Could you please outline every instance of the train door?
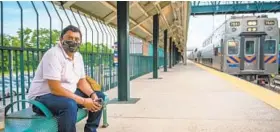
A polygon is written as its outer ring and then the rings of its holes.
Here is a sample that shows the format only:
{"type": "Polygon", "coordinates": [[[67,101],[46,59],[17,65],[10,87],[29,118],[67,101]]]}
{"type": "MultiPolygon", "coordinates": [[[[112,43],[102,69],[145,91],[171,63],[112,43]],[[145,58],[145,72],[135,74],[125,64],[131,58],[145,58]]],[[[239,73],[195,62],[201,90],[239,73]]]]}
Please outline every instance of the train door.
{"type": "Polygon", "coordinates": [[[259,67],[259,57],[260,59],[259,50],[259,38],[257,37],[251,37],[249,38],[245,38],[244,43],[244,70],[257,70],[259,69],[258,65],[259,67]]]}

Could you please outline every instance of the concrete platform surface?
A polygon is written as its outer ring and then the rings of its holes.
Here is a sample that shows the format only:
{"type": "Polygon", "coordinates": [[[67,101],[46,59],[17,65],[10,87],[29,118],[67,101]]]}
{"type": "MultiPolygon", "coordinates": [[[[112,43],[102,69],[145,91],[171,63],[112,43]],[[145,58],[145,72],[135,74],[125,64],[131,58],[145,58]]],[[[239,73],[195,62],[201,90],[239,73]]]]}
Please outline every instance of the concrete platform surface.
{"type": "MultiPolygon", "coordinates": [[[[110,125],[108,128],[100,128],[98,132],[280,132],[280,112],[279,110],[238,88],[230,82],[201,68],[190,62],[189,62],[187,66],[180,64],[165,72],[161,68],[158,76],[164,78],[162,79],[151,80],[152,74],[148,74],[132,81],[131,82],[131,98],[142,98],[135,104],[108,104],[108,121],[110,125]]],[[[107,92],[111,100],[117,96],[117,89],[115,88],[107,92]]],[[[82,132],[86,119],[78,124],[77,129],[82,132]]]]}

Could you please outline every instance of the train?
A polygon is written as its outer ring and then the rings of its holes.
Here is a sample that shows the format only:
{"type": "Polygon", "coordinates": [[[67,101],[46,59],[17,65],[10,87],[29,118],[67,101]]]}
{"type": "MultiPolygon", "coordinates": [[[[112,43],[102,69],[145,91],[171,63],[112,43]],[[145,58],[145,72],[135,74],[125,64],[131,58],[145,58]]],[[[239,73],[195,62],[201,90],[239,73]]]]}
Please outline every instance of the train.
{"type": "Polygon", "coordinates": [[[233,16],[222,23],[217,29],[213,31],[209,37],[205,40],[200,48],[196,48],[188,55],[188,59],[193,60],[194,62],[202,64],[228,74],[236,76],[249,81],[257,81],[258,84],[263,85],[268,84],[270,80],[271,74],[278,74],[279,70],[279,52],[278,48],[279,38],[279,31],[277,18],[270,18],[266,15],[259,16],[233,16]]]}

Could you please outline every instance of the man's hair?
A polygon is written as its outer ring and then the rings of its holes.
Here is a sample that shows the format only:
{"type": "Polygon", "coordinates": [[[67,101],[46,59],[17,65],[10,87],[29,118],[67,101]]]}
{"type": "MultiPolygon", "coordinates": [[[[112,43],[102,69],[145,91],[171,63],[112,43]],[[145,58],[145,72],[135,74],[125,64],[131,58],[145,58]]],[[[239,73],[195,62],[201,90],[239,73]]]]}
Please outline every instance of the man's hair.
{"type": "Polygon", "coordinates": [[[62,39],[64,35],[65,35],[67,31],[78,32],[79,32],[80,36],[80,39],[82,39],[82,34],[80,30],[80,29],[75,26],[71,25],[70,25],[66,27],[61,31],[61,34],[60,39],[62,39]]]}

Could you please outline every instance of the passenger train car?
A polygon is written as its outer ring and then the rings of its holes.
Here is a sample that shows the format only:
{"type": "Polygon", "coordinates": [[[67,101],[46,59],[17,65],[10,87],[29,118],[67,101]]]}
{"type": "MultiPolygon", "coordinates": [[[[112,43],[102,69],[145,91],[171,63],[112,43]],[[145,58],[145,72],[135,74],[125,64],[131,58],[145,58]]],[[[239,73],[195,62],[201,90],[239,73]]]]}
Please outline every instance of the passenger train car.
{"type": "Polygon", "coordinates": [[[194,60],[197,62],[227,73],[233,75],[243,78],[249,81],[257,80],[259,84],[260,83],[269,83],[269,74],[278,74],[278,52],[279,34],[278,23],[277,18],[269,18],[265,15],[260,16],[254,16],[232,17],[224,22],[221,26],[214,31],[204,42],[202,48],[197,49],[197,51],[193,53],[193,58],[188,58],[194,60]]]}

